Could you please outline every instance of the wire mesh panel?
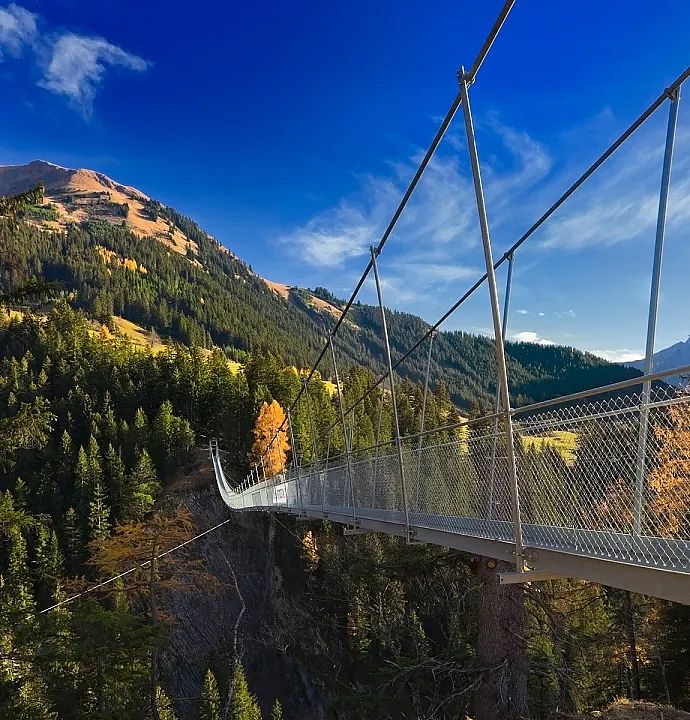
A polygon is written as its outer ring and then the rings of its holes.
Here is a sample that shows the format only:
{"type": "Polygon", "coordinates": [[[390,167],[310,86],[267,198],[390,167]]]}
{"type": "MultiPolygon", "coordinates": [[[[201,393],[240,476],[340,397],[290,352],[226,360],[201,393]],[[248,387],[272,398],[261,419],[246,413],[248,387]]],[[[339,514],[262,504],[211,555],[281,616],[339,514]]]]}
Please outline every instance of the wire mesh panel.
{"type": "Polygon", "coordinates": [[[673,387],[662,385],[651,390],[648,400],[640,393],[631,393],[601,400],[562,407],[517,420],[514,424],[524,541],[526,545],[554,548],[641,564],[690,571],[690,395],[673,387]]]}
{"type": "Polygon", "coordinates": [[[494,539],[509,540],[513,537],[510,519],[510,498],[505,448],[505,436],[498,433],[494,436],[491,427],[477,422],[446,433],[445,441],[407,452],[405,456],[409,480],[411,508],[410,517],[413,524],[494,539]]]}
{"type": "MultiPolygon", "coordinates": [[[[523,409],[514,413],[513,430],[524,545],[690,572],[690,393],[662,383],[648,393],[631,392],[575,403],[554,403],[539,413],[523,409]]],[[[240,510],[266,506],[336,513],[403,523],[409,515],[410,525],[502,541],[514,540],[514,523],[503,417],[481,419],[425,434],[421,448],[418,437],[406,440],[402,450],[402,469],[397,448],[393,443],[345,456],[290,471],[233,491],[224,475],[217,453],[211,453],[224,501],[240,510]]]]}

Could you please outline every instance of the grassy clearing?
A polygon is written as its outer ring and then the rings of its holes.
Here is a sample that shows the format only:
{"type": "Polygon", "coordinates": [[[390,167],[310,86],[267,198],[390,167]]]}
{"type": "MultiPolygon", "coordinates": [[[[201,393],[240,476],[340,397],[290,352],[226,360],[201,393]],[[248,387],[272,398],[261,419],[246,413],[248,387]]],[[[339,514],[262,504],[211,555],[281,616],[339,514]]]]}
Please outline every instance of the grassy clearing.
{"type": "Polygon", "coordinates": [[[148,332],[136,324],[119,316],[114,316],[113,321],[116,327],[121,334],[129,339],[133,344],[150,349],[154,354],[161,351],[166,347],[158,336],[148,332]]]}
{"type": "Polygon", "coordinates": [[[540,451],[548,447],[555,449],[560,453],[566,463],[570,465],[576,460],[577,438],[577,433],[569,431],[554,431],[544,435],[523,435],[521,438],[523,445],[526,450],[531,450],[540,451]]]}

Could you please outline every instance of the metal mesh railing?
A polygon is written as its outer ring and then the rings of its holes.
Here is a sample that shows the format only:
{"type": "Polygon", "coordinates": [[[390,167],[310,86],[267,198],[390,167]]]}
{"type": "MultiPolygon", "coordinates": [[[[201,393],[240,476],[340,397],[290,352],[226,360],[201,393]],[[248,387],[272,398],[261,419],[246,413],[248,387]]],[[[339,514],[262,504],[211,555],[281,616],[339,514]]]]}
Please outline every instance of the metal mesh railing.
{"type": "Polygon", "coordinates": [[[665,384],[651,390],[648,395],[638,392],[556,409],[518,419],[514,422],[516,438],[520,445],[518,468],[523,532],[526,545],[569,549],[576,552],[649,565],[690,571],[690,394],[665,384]]]}
{"type": "MultiPolygon", "coordinates": [[[[519,520],[525,547],[551,549],[690,573],[690,393],[664,384],[647,393],[630,390],[607,397],[595,396],[573,403],[561,400],[536,413],[527,408],[512,412],[520,504],[519,520]]],[[[419,447],[418,438],[406,438],[402,454],[402,470],[396,446],[392,443],[347,455],[287,472],[246,487],[237,488],[231,500],[234,506],[244,508],[275,507],[351,516],[353,520],[368,518],[449,532],[502,541],[514,541],[514,526],[503,420],[498,421],[496,435],[493,420],[486,418],[435,431],[433,443],[419,447]]]]}

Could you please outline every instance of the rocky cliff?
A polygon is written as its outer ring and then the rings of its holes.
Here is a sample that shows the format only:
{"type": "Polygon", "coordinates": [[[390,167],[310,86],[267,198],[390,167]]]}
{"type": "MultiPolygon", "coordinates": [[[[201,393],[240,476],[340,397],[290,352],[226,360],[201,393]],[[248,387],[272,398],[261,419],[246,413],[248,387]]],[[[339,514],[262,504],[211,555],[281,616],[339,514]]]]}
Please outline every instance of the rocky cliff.
{"type": "Polygon", "coordinates": [[[230,522],[190,545],[190,557],[202,559],[206,570],[216,576],[222,584],[220,592],[197,592],[169,595],[164,602],[173,617],[164,654],[164,683],[182,720],[196,720],[204,674],[209,666],[213,669],[225,694],[233,656],[234,630],[243,606],[244,610],[237,629],[237,644],[252,692],[256,694],[266,717],[276,697],[281,701],[287,717],[318,720],[323,717],[326,701],[324,686],[317,678],[328,669],[322,641],[310,617],[305,613],[300,597],[306,586],[302,578],[307,569],[300,557],[299,544],[287,526],[289,519],[281,518],[277,521],[268,515],[253,513],[231,515],[217,494],[215,486],[209,485],[178,491],[168,501],[183,504],[193,515],[201,531],[229,518],[230,522]]]}

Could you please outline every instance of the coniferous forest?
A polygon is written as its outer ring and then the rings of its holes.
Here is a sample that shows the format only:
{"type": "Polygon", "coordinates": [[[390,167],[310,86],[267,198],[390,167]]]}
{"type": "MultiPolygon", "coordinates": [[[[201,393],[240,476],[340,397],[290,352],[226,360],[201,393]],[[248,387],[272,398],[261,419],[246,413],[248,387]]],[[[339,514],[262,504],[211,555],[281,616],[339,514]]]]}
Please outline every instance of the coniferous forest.
{"type": "MultiPolygon", "coordinates": [[[[292,598],[300,613],[281,618],[282,636],[261,622],[263,607],[245,603],[243,593],[265,581],[236,554],[221,577],[190,543],[183,551],[167,552],[193,539],[202,527],[189,506],[214,492],[207,448],[209,438],[218,438],[226,467],[239,481],[299,392],[306,368],[320,350],[329,319],[298,299],[279,300],[250,269],[183,216],[158,206],[200,249],[182,257],[117,225],[94,222],[51,233],[15,217],[0,221],[0,274],[5,306],[0,321],[0,717],[23,719],[150,719],[369,718],[566,718],[604,708],[622,697],[690,708],[690,614],[686,607],[580,581],[560,580],[499,589],[492,561],[436,547],[410,546],[393,537],[373,535],[345,538],[337,525],[258,516],[230,524],[229,537],[240,542],[248,522],[272,550],[262,560],[277,597],[292,598]],[[239,604],[226,636],[209,638],[206,661],[193,665],[195,693],[179,692],[169,649],[186,630],[185,618],[205,596],[239,604]],[[163,350],[137,347],[113,327],[113,315],[129,319],[167,340],[163,350]],[[302,694],[277,683],[268,660],[280,645],[283,660],[299,668],[302,694]]],[[[462,332],[439,334],[425,421],[430,429],[490,406],[495,387],[490,342],[462,332]]],[[[569,348],[519,345],[509,346],[513,401],[521,404],[635,375],[569,348]]],[[[346,441],[338,429],[328,442],[325,432],[339,417],[327,363],[308,385],[308,402],[292,408],[296,449],[284,443],[277,464],[298,455],[304,462],[343,450],[346,441]]],[[[342,342],[341,392],[347,405],[372,383],[382,364],[376,309],[358,304],[342,342]]],[[[380,418],[383,441],[394,435],[390,401],[379,387],[349,418],[353,449],[372,446],[380,418]]],[[[401,368],[398,389],[401,436],[420,427],[424,348],[417,359],[401,368]]],[[[426,329],[420,318],[392,312],[391,332],[399,353],[426,329]]],[[[574,466],[584,479],[592,464],[604,462],[602,443],[588,443],[584,432],[574,466]]],[[[556,448],[519,447],[518,453],[549,453],[554,474],[565,460],[556,448]]]]}

